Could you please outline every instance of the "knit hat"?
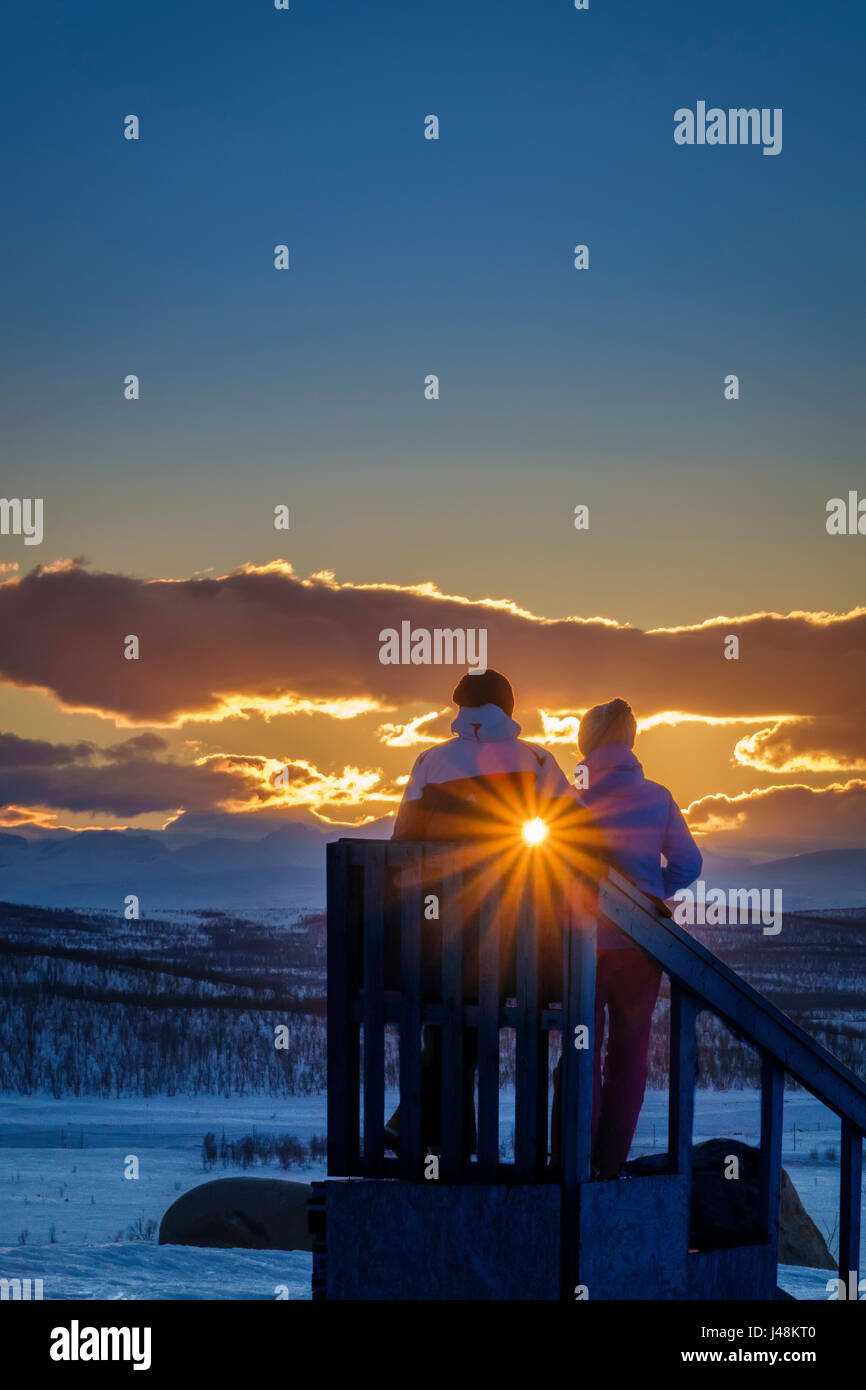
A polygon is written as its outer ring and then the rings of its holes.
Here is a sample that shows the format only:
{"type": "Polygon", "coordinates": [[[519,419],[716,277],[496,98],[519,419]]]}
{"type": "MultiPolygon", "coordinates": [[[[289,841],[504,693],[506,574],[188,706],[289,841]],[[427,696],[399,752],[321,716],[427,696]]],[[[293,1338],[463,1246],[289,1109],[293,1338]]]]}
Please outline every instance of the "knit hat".
{"type": "Polygon", "coordinates": [[[494,704],[504,711],[506,715],[511,716],[515,703],[513,690],[510,683],[504,675],[492,669],[487,669],[482,673],[476,674],[468,673],[463,676],[453,691],[452,700],[458,707],[478,708],[486,704],[494,704]]]}
{"type": "Polygon", "coordinates": [[[636,734],[636,722],[634,714],[626,701],[620,698],[616,698],[606,703],[594,706],[585,713],[580,722],[578,733],[578,744],[584,756],[601,746],[613,743],[623,743],[631,747],[636,734]]]}

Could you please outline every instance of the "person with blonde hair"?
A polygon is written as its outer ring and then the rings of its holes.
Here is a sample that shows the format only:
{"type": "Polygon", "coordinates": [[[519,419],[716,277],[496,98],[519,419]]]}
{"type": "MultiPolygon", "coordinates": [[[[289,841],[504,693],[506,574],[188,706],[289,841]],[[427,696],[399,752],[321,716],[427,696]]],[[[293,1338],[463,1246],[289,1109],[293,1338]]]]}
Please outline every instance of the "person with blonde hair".
{"type": "MultiPolygon", "coordinates": [[[[578,742],[586,771],[586,785],[578,794],[579,803],[590,812],[616,865],[644,892],[662,902],[698,878],[703,858],[669,789],[647,779],[633,749],[637,728],[635,716],[625,699],[617,698],[587,710],[579,725],[578,742]]],[[[599,922],[595,1019],[592,1168],[599,1178],[615,1178],[629,1153],[645,1091],[652,1017],[661,981],[661,968],[606,918],[599,922]],[[602,1075],[602,1046],[607,1014],[607,1051],[602,1075]]]]}

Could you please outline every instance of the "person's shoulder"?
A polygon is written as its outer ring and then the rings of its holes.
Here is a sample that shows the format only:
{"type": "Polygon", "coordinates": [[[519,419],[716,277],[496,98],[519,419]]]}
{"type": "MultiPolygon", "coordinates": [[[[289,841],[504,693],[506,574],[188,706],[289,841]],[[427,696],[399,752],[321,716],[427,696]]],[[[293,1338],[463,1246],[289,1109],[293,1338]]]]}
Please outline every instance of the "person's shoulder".
{"type": "Polygon", "coordinates": [[[650,779],[644,779],[645,796],[669,813],[678,809],[672,793],[666,786],[650,779]]]}
{"type": "Polygon", "coordinates": [[[643,780],[643,786],[648,794],[659,799],[672,800],[672,795],[669,789],[662,784],[645,777],[643,780]]]}
{"type": "Polygon", "coordinates": [[[539,767],[547,767],[552,766],[558,769],[558,765],[552,755],[548,750],[537,744],[519,738],[514,741],[519,747],[528,751],[532,756],[539,767]]]}
{"type": "Polygon", "coordinates": [[[427,773],[438,765],[447,760],[454,747],[461,740],[451,737],[424,750],[417,756],[413,765],[413,772],[422,770],[427,773]]]}
{"type": "Polygon", "coordinates": [[[542,791],[552,795],[560,795],[573,791],[558,761],[550,751],[542,746],[526,741],[518,740],[527,760],[527,768],[535,773],[537,787],[542,791]]]}

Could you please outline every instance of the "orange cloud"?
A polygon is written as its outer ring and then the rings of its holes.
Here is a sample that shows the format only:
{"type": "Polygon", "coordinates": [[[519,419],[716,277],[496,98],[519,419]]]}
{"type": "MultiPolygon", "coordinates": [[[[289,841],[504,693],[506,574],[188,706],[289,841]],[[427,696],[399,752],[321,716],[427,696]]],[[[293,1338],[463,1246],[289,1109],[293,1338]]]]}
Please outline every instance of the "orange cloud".
{"type": "Polygon", "coordinates": [[[734,760],[741,765],[768,772],[800,772],[831,773],[843,771],[866,771],[866,750],[862,718],[826,718],[781,719],[771,727],[762,729],[741,739],[734,747],[734,760]]]}
{"type": "MultiPolygon", "coordinates": [[[[665,710],[654,714],[637,718],[637,731],[641,733],[663,726],[675,727],[685,724],[701,725],[707,727],[719,727],[758,723],[768,719],[782,719],[786,716],[772,715],[750,715],[744,714],[717,716],[679,711],[665,710]]],[[[551,712],[540,708],[539,713],[542,726],[541,734],[531,736],[534,740],[548,745],[561,744],[577,747],[579,724],[585,710],[580,709],[572,713],[563,711],[551,712]]]]}
{"type": "Polygon", "coordinates": [[[411,719],[405,723],[387,723],[380,726],[376,732],[377,739],[388,747],[397,748],[411,747],[432,743],[449,736],[453,713],[450,707],[439,710],[435,710],[411,719]]]}
{"type": "Polygon", "coordinates": [[[11,829],[16,827],[31,826],[48,829],[59,829],[55,813],[10,804],[0,809],[0,827],[11,829]]]}
{"type": "MultiPolygon", "coordinates": [[[[399,723],[381,724],[376,736],[385,746],[410,749],[447,733],[448,716],[431,712],[431,701],[444,701],[459,672],[427,666],[384,666],[379,660],[379,632],[408,620],[416,627],[486,627],[489,662],[513,679],[521,722],[529,709],[541,712],[541,742],[574,746],[581,711],[616,694],[630,699],[642,730],[660,726],[764,724],[737,743],[736,764],[766,771],[862,770],[866,743],[859,711],[866,682],[866,609],[843,613],[760,613],[710,619],[696,626],[642,631],[603,619],[544,619],[506,599],[476,599],[444,594],[434,585],[342,584],[329,571],[299,579],[287,562],[245,567],[225,576],[142,581],[122,575],[93,573],[70,561],[0,582],[0,681],[50,692],[64,709],[94,712],[120,726],[177,727],[194,720],[218,721],[262,714],[268,719],[290,713],[347,720],[397,709],[411,712],[399,723]],[[724,640],[734,630],[740,638],[740,660],[724,660],[724,640]],[[125,660],[122,651],[126,634],[139,635],[140,660],[125,660]]],[[[236,784],[219,799],[209,787],[204,795],[210,804],[264,794],[236,784]]],[[[329,773],[335,797],[347,794],[342,774],[329,773]]]]}

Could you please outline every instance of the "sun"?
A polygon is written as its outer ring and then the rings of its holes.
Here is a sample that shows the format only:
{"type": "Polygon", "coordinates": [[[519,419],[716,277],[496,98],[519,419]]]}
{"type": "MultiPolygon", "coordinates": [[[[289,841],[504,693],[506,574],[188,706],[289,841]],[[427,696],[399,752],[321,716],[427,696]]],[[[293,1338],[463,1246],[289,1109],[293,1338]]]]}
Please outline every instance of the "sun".
{"type": "Polygon", "coordinates": [[[548,831],[548,826],[538,817],[523,824],[522,832],[523,837],[528,845],[533,846],[540,844],[547,837],[548,831]]]}

